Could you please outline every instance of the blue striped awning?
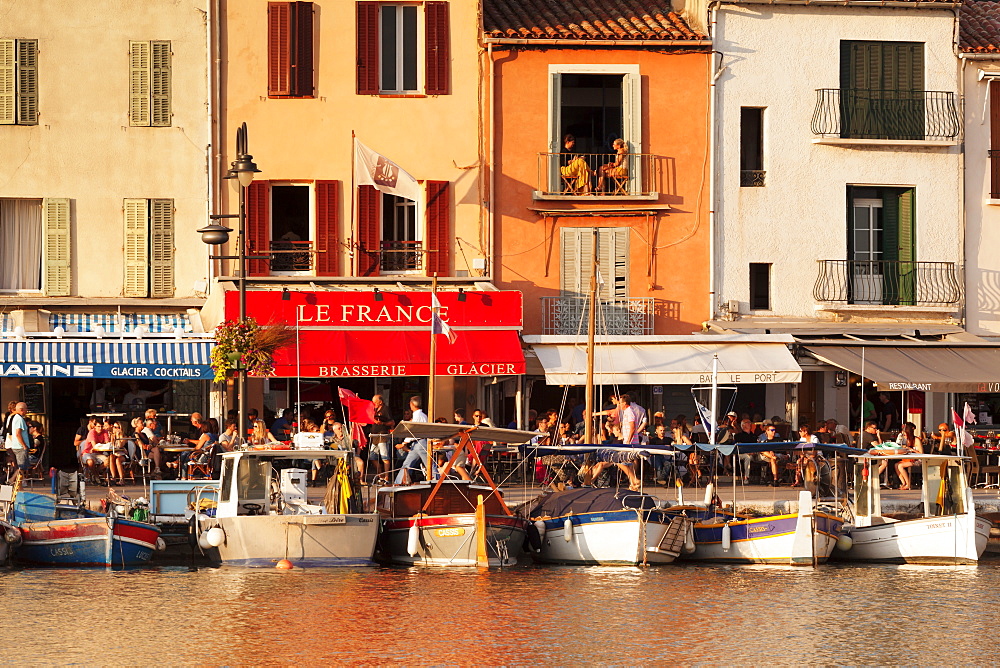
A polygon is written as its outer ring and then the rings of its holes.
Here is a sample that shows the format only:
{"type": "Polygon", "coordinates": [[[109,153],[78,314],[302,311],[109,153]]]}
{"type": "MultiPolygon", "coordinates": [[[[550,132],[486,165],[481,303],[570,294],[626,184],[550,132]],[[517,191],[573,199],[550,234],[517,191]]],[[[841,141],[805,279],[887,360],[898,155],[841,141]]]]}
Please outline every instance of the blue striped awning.
{"type": "Polygon", "coordinates": [[[68,332],[94,332],[99,325],[107,332],[133,332],[139,325],[144,325],[150,333],[171,333],[178,327],[184,332],[194,331],[188,314],[158,314],[112,313],[95,314],[79,313],[52,313],[49,317],[49,325],[52,330],[61,326],[68,332]]]}
{"type": "Polygon", "coordinates": [[[210,355],[214,342],[210,340],[188,341],[41,341],[0,341],[0,376],[68,377],[174,379],[204,379],[214,377],[210,365],[210,355]]]}

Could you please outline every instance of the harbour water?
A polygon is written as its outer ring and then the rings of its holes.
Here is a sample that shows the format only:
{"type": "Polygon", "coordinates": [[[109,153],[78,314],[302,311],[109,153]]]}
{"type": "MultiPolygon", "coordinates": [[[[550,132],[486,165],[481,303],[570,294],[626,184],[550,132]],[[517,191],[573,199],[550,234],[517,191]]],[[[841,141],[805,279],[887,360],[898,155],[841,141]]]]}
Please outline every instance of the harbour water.
{"type": "Polygon", "coordinates": [[[4,615],[5,663],[110,665],[383,664],[565,665],[570,664],[793,664],[984,665],[997,663],[1000,647],[996,623],[1000,600],[1000,560],[986,560],[977,567],[828,565],[817,568],[678,565],[654,568],[517,567],[503,571],[385,568],[278,570],[167,566],[131,571],[47,569],[0,570],[4,615]]]}

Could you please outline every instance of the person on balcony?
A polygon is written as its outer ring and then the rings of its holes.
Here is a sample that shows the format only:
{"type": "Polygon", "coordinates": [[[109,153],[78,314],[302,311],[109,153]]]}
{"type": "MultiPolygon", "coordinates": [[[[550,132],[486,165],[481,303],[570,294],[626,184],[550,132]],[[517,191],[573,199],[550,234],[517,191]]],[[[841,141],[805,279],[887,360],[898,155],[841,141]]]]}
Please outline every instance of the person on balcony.
{"type": "Polygon", "coordinates": [[[574,194],[590,194],[590,187],[591,171],[586,160],[582,155],[575,153],[575,136],[567,133],[564,138],[564,150],[560,157],[563,164],[560,167],[560,173],[569,191],[574,194]]]}
{"type": "Polygon", "coordinates": [[[612,163],[607,163],[599,167],[599,176],[597,188],[597,193],[604,193],[604,183],[606,178],[618,180],[628,177],[628,159],[629,151],[626,142],[620,138],[614,140],[613,144],[616,154],[616,160],[612,163]]]}

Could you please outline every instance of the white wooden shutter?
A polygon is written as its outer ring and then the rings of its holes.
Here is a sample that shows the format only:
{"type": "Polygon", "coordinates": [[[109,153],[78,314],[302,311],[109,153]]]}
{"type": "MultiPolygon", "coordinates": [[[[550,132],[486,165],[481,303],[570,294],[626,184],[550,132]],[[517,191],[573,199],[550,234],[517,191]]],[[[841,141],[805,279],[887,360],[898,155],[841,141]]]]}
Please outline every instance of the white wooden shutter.
{"type": "Polygon", "coordinates": [[[150,203],[149,234],[150,297],[159,298],[173,297],[174,292],[174,232],[173,228],[174,208],[174,201],[170,199],[152,199],[150,203]]]}
{"type": "Polygon", "coordinates": [[[70,200],[66,198],[45,198],[43,202],[43,293],[49,296],[69,296],[71,292],[70,200]]]}
{"type": "MultiPolygon", "coordinates": [[[[583,278],[584,266],[590,258],[590,230],[585,228],[563,228],[560,232],[560,287],[562,296],[578,296],[587,294],[590,283],[584,284],[583,278]],[[581,248],[584,235],[587,239],[587,250],[586,255],[581,248]],[[586,231],[586,235],[580,234],[586,231]]],[[[589,270],[586,276],[589,282],[589,270]]]]}
{"type": "MultiPolygon", "coordinates": [[[[629,247],[630,227],[603,229],[606,234],[608,251],[608,268],[605,277],[606,286],[605,287],[608,298],[623,299],[629,296],[628,282],[629,272],[629,247]]],[[[605,239],[602,235],[602,245],[605,239]]]]}
{"type": "Polygon", "coordinates": [[[15,67],[16,39],[0,39],[0,124],[14,124],[16,120],[16,72],[15,67]]]}
{"type": "Polygon", "coordinates": [[[148,253],[149,203],[147,199],[125,199],[124,204],[124,282],[123,295],[127,297],[148,297],[149,269],[148,253]]]}
{"type": "Polygon", "coordinates": [[[150,119],[150,43],[145,41],[130,41],[130,59],[129,108],[130,126],[149,126],[150,119]]]}
{"type": "MultiPolygon", "coordinates": [[[[561,116],[561,73],[550,73],[549,96],[550,109],[549,114],[549,152],[553,154],[558,153],[564,150],[563,136],[564,132],[561,116]]],[[[557,193],[563,191],[561,176],[559,171],[560,161],[559,157],[552,155],[548,160],[545,171],[548,181],[547,187],[542,184],[538,186],[545,192],[553,192],[557,193]]]]}
{"type": "Polygon", "coordinates": [[[17,123],[23,125],[37,125],[38,107],[37,49],[37,40],[17,40],[17,123]]]}
{"type": "MultiPolygon", "coordinates": [[[[635,156],[643,152],[642,135],[642,115],[641,78],[638,71],[624,74],[623,81],[623,133],[631,155],[635,156]]],[[[637,157],[631,157],[630,162],[628,192],[635,193],[646,192],[654,188],[643,188],[642,159],[637,157]]]]}
{"type": "Polygon", "coordinates": [[[151,63],[150,126],[171,126],[171,43],[167,41],[154,41],[150,43],[151,63]]]}

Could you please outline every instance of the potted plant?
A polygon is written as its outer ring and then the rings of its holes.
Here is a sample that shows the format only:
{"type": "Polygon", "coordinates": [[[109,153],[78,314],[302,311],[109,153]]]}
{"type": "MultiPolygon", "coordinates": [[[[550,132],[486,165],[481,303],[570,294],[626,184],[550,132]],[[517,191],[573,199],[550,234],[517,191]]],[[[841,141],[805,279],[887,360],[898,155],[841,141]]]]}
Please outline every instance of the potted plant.
{"type": "Polygon", "coordinates": [[[231,372],[244,367],[250,375],[261,376],[270,376],[273,372],[273,357],[277,350],[291,343],[294,339],[294,330],[283,324],[260,325],[254,318],[245,318],[242,322],[235,320],[228,320],[219,325],[215,331],[216,344],[211,353],[211,365],[215,373],[215,382],[224,382],[231,372]]]}

